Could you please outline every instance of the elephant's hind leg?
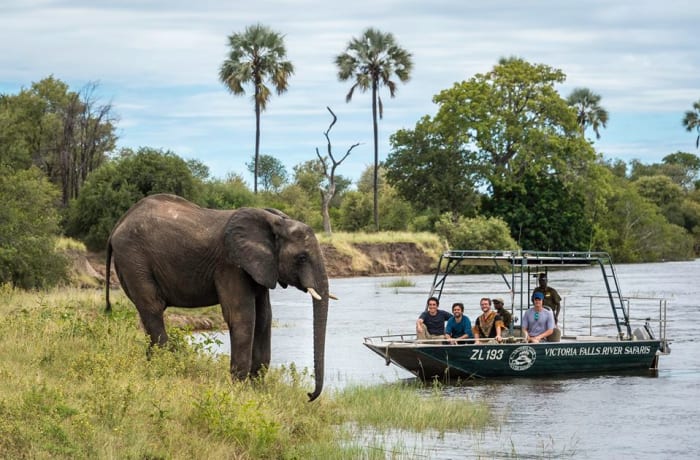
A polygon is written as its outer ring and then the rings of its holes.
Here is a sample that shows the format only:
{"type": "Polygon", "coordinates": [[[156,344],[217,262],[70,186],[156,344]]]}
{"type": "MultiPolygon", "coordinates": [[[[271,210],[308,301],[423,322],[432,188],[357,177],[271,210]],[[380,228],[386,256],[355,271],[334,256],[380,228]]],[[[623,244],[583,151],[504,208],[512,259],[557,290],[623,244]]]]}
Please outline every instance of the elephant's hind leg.
{"type": "Polygon", "coordinates": [[[145,329],[150,338],[150,346],[157,345],[162,346],[166,344],[168,340],[167,332],[166,332],[163,318],[164,308],[158,312],[154,312],[149,309],[139,309],[140,318],[145,329]]]}

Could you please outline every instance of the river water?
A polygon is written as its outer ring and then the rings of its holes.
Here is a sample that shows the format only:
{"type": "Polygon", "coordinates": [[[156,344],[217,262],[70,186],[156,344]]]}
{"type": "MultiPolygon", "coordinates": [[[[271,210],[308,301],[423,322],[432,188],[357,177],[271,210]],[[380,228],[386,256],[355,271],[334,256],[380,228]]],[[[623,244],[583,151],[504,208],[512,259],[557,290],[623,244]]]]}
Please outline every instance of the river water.
{"type": "MultiPolygon", "coordinates": [[[[445,386],[441,393],[459,404],[465,400],[487,401],[494,417],[493,428],[477,433],[465,431],[439,435],[435,433],[389,433],[386,438],[367,438],[367,444],[403,445],[404,453],[391,458],[449,459],[454,458],[565,458],[588,459],[628,458],[641,459],[678,458],[700,458],[694,443],[700,419],[700,355],[694,331],[700,320],[700,263],[700,259],[688,262],[618,265],[616,269],[622,292],[625,297],[664,298],[668,301],[668,336],[671,340],[672,354],[661,357],[658,375],[600,375],[538,379],[481,380],[455,387],[445,386]]],[[[398,277],[373,277],[330,279],[331,291],[341,300],[331,302],[326,349],[326,388],[339,388],[351,384],[378,384],[412,378],[411,374],[392,365],[387,367],[381,358],[362,345],[365,336],[412,332],[418,315],[425,303],[434,276],[407,276],[416,286],[402,288],[386,287],[398,277]]],[[[311,303],[309,296],[293,288],[271,290],[274,317],[272,365],[295,363],[298,368],[313,368],[311,303]]],[[[479,297],[505,297],[504,285],[492,276],[472,275],[457,278],[457,283],[448,283],[442,295],[441,308],[448,310],[454,301],[465,303],[465,313],[473,320],[479,313],[479,297]]],[[[549,282],[565,300],[581,294],[604,295],[599,268],[551,272],[549,282]]],[[[587,323],[578,322],[573,316],[574,305],[565,305],[564,327],[566,333],[587,332],[587,323]]],[[[631,318],[643,318],[658,314],[658,300],[631,305],[631,318]]],[[[229,353],[228,334],[222,335],[222,352],[229,353]]]]}

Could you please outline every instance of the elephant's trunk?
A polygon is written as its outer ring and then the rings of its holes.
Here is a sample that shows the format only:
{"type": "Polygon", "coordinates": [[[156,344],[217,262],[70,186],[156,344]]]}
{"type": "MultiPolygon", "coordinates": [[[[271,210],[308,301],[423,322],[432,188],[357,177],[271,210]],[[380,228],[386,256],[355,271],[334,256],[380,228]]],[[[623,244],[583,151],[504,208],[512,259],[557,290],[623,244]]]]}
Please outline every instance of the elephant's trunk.
{"type": "Polygon", "coordinates": [[[324,368],[325,342],[329,299],[328,282],[324,268],[321,275],[318,279],[319,281],[320,294],[321,300],[313,298],[313,319],[314,361],[315,389],[312,393],[308,393],[309,401],[315,400],[322,393],[324,378],[324,368]]]}

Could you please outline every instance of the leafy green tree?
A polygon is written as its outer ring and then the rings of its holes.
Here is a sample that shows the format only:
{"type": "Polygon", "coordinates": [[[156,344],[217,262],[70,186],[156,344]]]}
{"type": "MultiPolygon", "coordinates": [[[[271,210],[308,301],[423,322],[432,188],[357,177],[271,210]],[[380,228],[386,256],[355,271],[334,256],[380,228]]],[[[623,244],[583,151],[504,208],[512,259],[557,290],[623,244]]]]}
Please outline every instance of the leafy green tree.
{"type": "Polygon", "coordinates": [[[143,147],[135,152],[129,149],[123,149],[118,157],[90,175],[77,199],[71,202],[67,222],[67,233],[83,241],[90,250],[100,250],[104,248],[108,237],[114,225],[123,213],[143,197],[158,193],[172,193],[195,202],[199,201],[197,182],[186,162],[172,152],[143,147]]]}
{"type": "Polygon", "coordinates": [[[414,130],[400,130],[391,136],[392,150],[384,164],[386,179],[398,192],[403,199],[415,203],[421,203],[424,208],[430,208],[439,214],[450,212],[455,218],[460,215],[473,216],[479,204],[479,199],[475,190],[476,171],[473,160],[473,155],[463,144],[450,143],[450,134],[442,132],[440,125],[426,116],[417,123],[414,130]]]}
{"type": "Polygon", "coordinates": [[[253,97],[256,123],[255,142],[254,193],[257,194],[258,188],[260,133],[260,113],[265,110],[271,95],[271,90],[266,84],[266,80],[273,86],[279,96],[286,91],[288,87],[288,81],[294,70],[293,64],[286,59],[286,50],[282,35],[261,24],[257,24],[247,27],[243,33],[235,33],[228,37],[230,50],[228,56],[220,67],[219,76],[221,82],[235,95],[245,95],[244,85],[251,84],[254,92],[253,97]]]}
{"type": "Polygon", "coordinates": [[[498,216],[509,224],[513,236],[524,249],[557,251],[566,250],[589,250],[592,236],[591,221],[586,217],[585,200],[582,194],[568,189],[555,177],[548,177],[541,175],[528,174],[517,183],[498,185],[503,188],[496,191],[491,199],[485,200],[484,209],[487,215],[498,216]]]}
{"type": "Polygon", "coordinates": [[[411,54],[397,44],[393,34],[385,33],[373,28],[367,28],[360,37],[351,39],[347,46],[346,50],[335,58],[335,62],[338,67],[338,77],[341,81],[352,80],[353,84],[346,96],[346,102],[350,102],[356,88],[363,92],[371,90],[374,152],[374,180],[373,213],[375,229],[379,229],[378,198],[379,152],[378,141],[378,119],[383,118],[383,104],[378,90],[383,86],[388,88],[391,97],[395,96],[397,84],[391,77],[396,76],[402,83],[409,80],[413,64],[411,54]]]}
{"type": "Polygon", "coordinates": [[[607,240],[604,245],[599,241],[594,242],[600,249],[609,251],[618,262],[645,262],[663,260],[683,260],[692,257],[693,238],[681,227],[668,223],[656,205],[639,195],[633,185],[620,181],[614,183],[613,195],[608,200],[602,219],[612,223],[607,229],[607,240]]]}
{"type": "Polygon", "coordinates": [[[444,214],[435,225],[436,233],[446,240],[451,248],[457,250],[499,250],[508,249],[515,250],[519,248],[517,242],[512,238],[507,224],[499,218],[478,216],[474,218],[460,217],[455,222],[450,214],[444,214]]]}
{"type": "MultiPolygon", "coordinates": [[[[257,175],[260,179],[263,191],[270,191],[277,192],[284,185],[288,183],[288,175],[284,164],[278,159],[270,155],[263,154],[258,158],[257,167],[257,175]]],[[[252,174],[256,174],[255,170],[256,166],[255,157],[251,163],[246,163],[247,168],[252,174]]]]}
{"type": "Polygon", "coordinates": [[[670,177],[673,181],[685,189],[688,190],[692,189],[700,171],[700,158],[696,155],[689,153],[680,151],[666,156],[662,159],[667,168],[666,175],[670,177]]]}
{"type": "Polygon", "coordinates": [[[200,206],[213,209],[235,209],[241,207],[248,207],[256,205],[256,197],[249,188],[241,176],[235,174],[231,174],[224,180],[210,180],[202,184],[202,194],[197,202],[200,206]]]}
{"type": "Polygon", "coordinates": [[[555,85],[565,81],[565,75],[561,71],[542,64],[532,64],[519,58],[504,58],[490,72],[476,75],[467,81],[457,83],[451,88],[440,92],[433,100],[440,106],[434,121],[441,124],[442,131],[451,134],[452,141],[474,151],[474,157],[480,181],[495,193],[499,190],[507,190],[502,185],[517,182],[527,174],[541,174],[554,175],[564,183],[585,181],[586,169],[596,160],[596,154],[588,142],[580,135],[575,114],[564,99],[556,92],[555,85]]]}
{"type": "Polygon", "coordinates": [[[693,109],[685,112],[684,117],[682,123],[688,132],[692,132],[694,129],[698,134],[696,141],[696,148],[700,147],[700,100],[693,103],[693,109]]]}
{"type": "Polygon", "coordinates": [[[351,191],[346,193],[340,208],[338,219],[338,226],[341,230],[350,232],[365,231],[372,228],[372,202],[371,195],[358,191],[351,191]]]}
{"type": "Polygon", "coordinates": [[[600,127],[605,128],[608,120],[608,112],[604,108],[600,106],[601,96],[593,92],[587,88],[575,88],[567,99],[568,104],[576,110],[577,120],[582,136],[587,128],[592,128],[595,134],[597,139],[600,139],[600,127]]]}
{"type": "Polygon", "coordinates": [[[19,288],[30,289],[51,287],[67,278],[67,261],[56,249],[56,242],[60,232],[58,211],[59,193],[55,187],[47,181],[45,175],[35,167],[16,171],[4,165],[0,165],[0,199],[3,203],[0,207],[0,284],[9,283],[19,288]]]}
{"type": "Polygon", "coordinates": [[[62,190],[62,205],[66,206],[69,200],[76,197],[88,174],[106,161],[108,153],[115,148],[116,138],[111,104],[100,104],[96,95],[97,85],[91,82],[78,92],[70,91],[67,84],[53,77],[49,77],[34,83],[31,87],[14,96],[3,96],[0,105],[0,158],[6,158],[8,164],[28,166],[28,159],[37,166],[62,190]]]}
{"type": "Polygon", "coordinates": [[[672,203],[678,203],[683,199],[684,193],[683,189],[677,184],[672,181],[670,177],[662,175],[657,175],[653,176],[643,176],[633,182],[639,194],[661,208],[672,203]]]}

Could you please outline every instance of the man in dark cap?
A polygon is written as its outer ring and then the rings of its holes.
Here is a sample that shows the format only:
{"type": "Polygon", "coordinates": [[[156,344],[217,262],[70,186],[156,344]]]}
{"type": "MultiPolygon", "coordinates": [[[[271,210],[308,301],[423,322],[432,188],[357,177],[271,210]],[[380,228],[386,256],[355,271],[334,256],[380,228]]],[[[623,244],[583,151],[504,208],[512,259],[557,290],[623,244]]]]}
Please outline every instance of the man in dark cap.
{"type": "Polygon", "coordinates": [[[543,304],[553,312],[555,323],[558,324],[558,318],[561,306],[560,304],[561,298],[557,291],[553,288],[547,285],[547,273],[539,273],[538,280],[539,286],[533,290],[533,295],[538,292],[542,293],[544,297],[543,304]]]}
{"type": "Polygon", "coordinates": [[[512,322],[512,316],[511,312],[504,308],[504,302],[503,298],[494,298],[492,300],[496,313],[500,316],[505,328],[509,328],[512,322]]]}

